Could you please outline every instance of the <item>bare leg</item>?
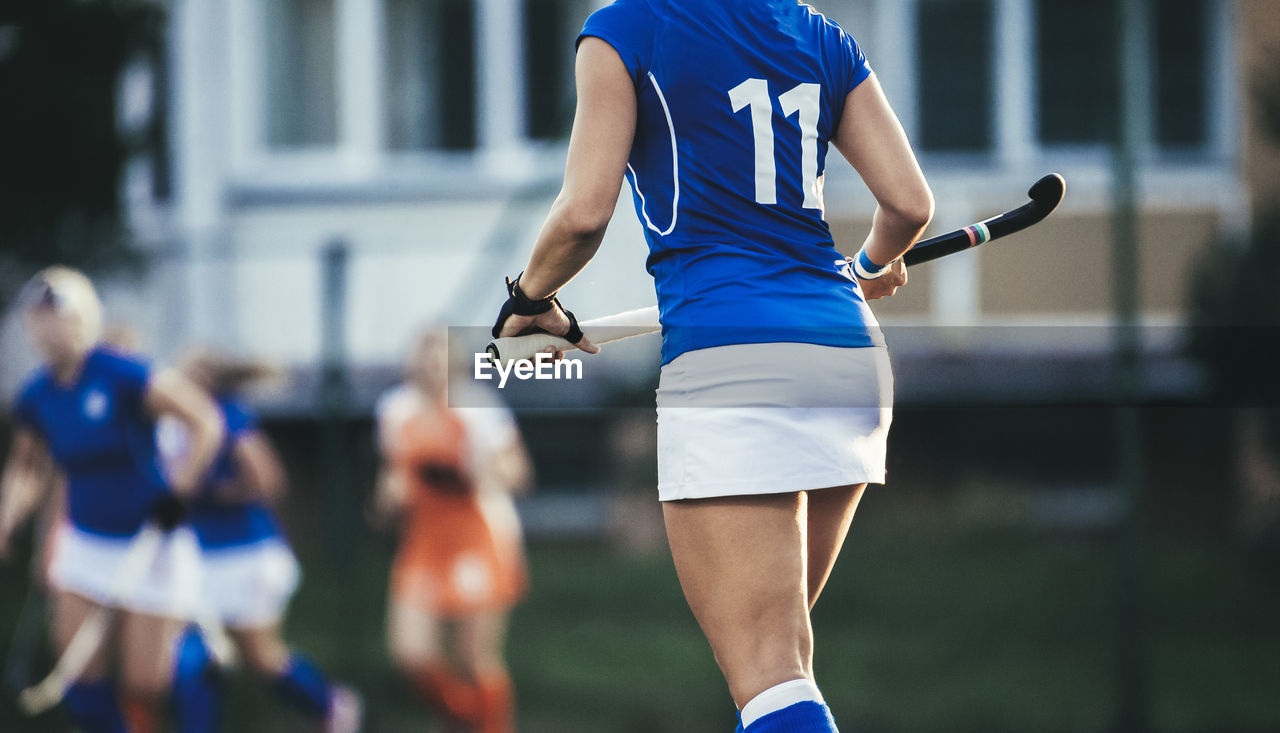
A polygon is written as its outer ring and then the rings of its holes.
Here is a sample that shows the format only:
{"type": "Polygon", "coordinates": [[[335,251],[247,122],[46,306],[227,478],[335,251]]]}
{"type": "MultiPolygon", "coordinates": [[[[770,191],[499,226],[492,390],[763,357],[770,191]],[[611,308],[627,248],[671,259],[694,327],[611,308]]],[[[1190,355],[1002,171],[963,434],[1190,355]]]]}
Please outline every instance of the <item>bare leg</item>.
{"type": "MultiPolygon", "coordinates": [[[[98,607],[96,603],[74,593],[60,590],[55,597],[52,631],[56,647],[60,650],[65,649],[76,632],[81,627],[88,616],[98,607]]],[[[78,681],[87,682],[95,682],[107,678],[110,642],[115,634],[114,629],[110,629],[80,676],[78,681]]]]}
{"type": "Polygon", "coordinates": [[[458,622],[458,655],[460,664],[463,670],[470,675],[477,678],[485,674],[506,669],[503,652],[507,626],[507,615],[504,610],[478,613],[458,622]]]}
{"type": "Polygon", "coordinates": [[[837,487],[808,491],[807,519],[808,605],[812,610],[827,581],[848,532],[856,510],[867,484],[858,485],[837,487]]]}
{"type": "Polygon", "coordinates": [[[507,615],[505,611],[488,611],[475,614],[458,622],[458,654],[460,665],[474,686],[478,703],[475,717],[469,722],[478,733],[509,733],[514,730],[514,693],[503,655],[503,648],[507,626],[507,615]]]}
{"type": "MultiPolygon", "coordinates": [[[[108,679],[116,635],[120,622],[113,616],[106,634],[78,678],[65,693],[64,707],[75,725],[86,730],[118,730],[126,726],[126,717],[121,708],[115,688],[108,679]]],[[[67,591],[59,591],[55,597],[53,622],[51,630],[57,647],[63,651],[90,615],[101,610],[100,606],[84,597],[67,591]]]]}
{"type": "Polygon", "coordinates": [[[290,650],[282,640],[278,623],[259,628],[232,628],[229,632],[246,667],[255,674],[273,680],[284,672],[289,662],[290,650]]]}
{"type": "Polygon", "coordinates": [[[679,579],[690,606],[710,644],[739,709],[763,691],[781,683],[802,678],[812,679],[812,633],[808,612],[805,503],[804,493],[793,493],[666,502],[663,506],[669,542],[679,579]]]}
{"type": "Polygon", "coordinates": [[[392,660],[400,670],[410,673],[427,665],[440,662],[443,658],[443,622],[429,612],[416,606],[398,601],[393,596],[388,603],[388,646],[392,660]]]}
{"type": "Polygon", "coordinates": [[[181,620],[125,611],[121,624],[121,664],[124,695],[134,709],[130,717],[135,721],[135,727],[148,718],[151,725],[162,718],[167,705],[175,662],[174,656],[177,638],[184,625],[181,620]]]}

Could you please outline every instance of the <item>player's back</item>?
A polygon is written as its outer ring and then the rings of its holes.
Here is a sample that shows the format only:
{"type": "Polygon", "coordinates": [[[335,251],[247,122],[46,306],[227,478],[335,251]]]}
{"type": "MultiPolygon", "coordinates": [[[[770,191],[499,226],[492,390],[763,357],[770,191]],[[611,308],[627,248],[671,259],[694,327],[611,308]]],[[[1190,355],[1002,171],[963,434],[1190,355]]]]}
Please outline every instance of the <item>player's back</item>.
{"type": "Polygon", "coordinates": [[[863,325],[874,323],[850,277],[843,275],[823,212],[822,187],[829,141],[835,135],[848,93],[871,73],[852,37],[820,14],[792,0],[620,0],[590,17],[582,35],[600,37],[616,49],[637,86],[637,128],[628,166],[636,207],[650,245],[649,269],[655,278],[665,327],[664,362],[691,348],[756,341],[797,340],[841,346],[866,346],[873,342],[863,325]],[[682,324],[767,326],[742,333],[681,330],[682,324]],[[827,332],[808,335],[769,333],[769,327],[803,323],[827,332]]]}

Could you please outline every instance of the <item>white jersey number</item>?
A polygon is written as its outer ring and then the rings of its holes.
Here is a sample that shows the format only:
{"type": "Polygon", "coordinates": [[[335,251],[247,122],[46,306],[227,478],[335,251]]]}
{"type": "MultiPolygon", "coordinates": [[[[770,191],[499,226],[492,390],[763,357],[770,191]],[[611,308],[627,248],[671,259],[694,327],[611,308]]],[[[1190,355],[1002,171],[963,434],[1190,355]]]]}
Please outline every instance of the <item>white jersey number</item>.
{"type": "MultiPolygon", "coordinates": [[[[728,92],[733,111],[740,112],[744,107],[750,109],[754,142],[755,184],[755,199],[759,204],[777,204],[777,180],[774,148],[773,109],[766,79],[749,78],[728,92]]],[[[816,83],[802,83],[777,97],[784,119],[797,113],[801,137],[803,190],[804,194],[803,207],[822,209],[822,199],[818,175],[818,126],[820,97],[820,85],[816,83]]]]}

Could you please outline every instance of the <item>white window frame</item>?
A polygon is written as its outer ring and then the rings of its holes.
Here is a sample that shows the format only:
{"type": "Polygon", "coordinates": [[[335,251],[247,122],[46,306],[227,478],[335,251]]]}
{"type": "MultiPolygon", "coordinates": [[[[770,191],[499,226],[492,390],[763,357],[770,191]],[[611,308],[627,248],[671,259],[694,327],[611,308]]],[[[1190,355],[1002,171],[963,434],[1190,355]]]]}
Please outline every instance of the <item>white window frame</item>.
{"type": "Polygon", "coordinates": [[[229,18],[230,114],[230,164],[232,183],[246,189],[306,190],[405,181],[456,180],[459,168],[496,178],[498,182],[518,183],[528,180],[537,168],[533,163],[540,146],[530,142],[524,133],[523,24],[520,0],[476,0],[476,147],[470,151],[422,150],[399,151],[387,149],[384,95],[384,3],[380,0],[335,0],[335,64],[336,144],[282,149],[266,143],[265,93],[265,25],[261,0],[227,0],[229,18]]]}
{"type": "MultiPolygon", "coordinates": [[[[1023,169],[1038,164],[1093,167],[1110,165],[1107,144],[1063,145],[1041,143],[1036,130],[1038,83],[1035,0],[992,0],[995,47],[993,55],[994,93],[993,144],[988,153],[979,155],[921,151],[921,157],[970,169],[1023,169]]],[[[1207,133],[1200,160],[1166,164],[1155,141],[1154,86],[1142,100],[1146,130],[1141,159],[1153,169],[1217,170],[1237,155],[1239,149],[1233,131],[1239,123],[1232,0],[1209,0],[1210,27],[1207,42],[1207,73],[1211,81],[1207,93],[1207,133]]],[[[909,134],[918,138],[920,123],[917,81],[915,23],[919,0],[876,0],[876,36],[880,39],[907,39],[906,43],[878,43],[880,59],[873,59],[873,66],[903,70],[891,75],[898,92],[892,101],[909,134]]]]}

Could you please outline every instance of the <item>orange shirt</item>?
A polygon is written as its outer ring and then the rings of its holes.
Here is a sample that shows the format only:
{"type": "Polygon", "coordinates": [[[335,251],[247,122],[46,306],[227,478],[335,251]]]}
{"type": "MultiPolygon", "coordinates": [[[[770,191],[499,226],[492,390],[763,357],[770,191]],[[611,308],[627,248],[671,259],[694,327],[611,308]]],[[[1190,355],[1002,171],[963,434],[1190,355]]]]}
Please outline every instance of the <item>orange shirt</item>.
{"type": "Polygon", "coordinates": [[[466,425],[453,409],[423,405],[400,425],[393,462],[406,478],[409,490],[408,515],[392,579],[397,595],[411,602],[422,603],[439,612],[458,613],[477,608],[513,604],[523,592],[524,584],[523,558],[510,542],[499,542],[477,496],[466,425]]]}

